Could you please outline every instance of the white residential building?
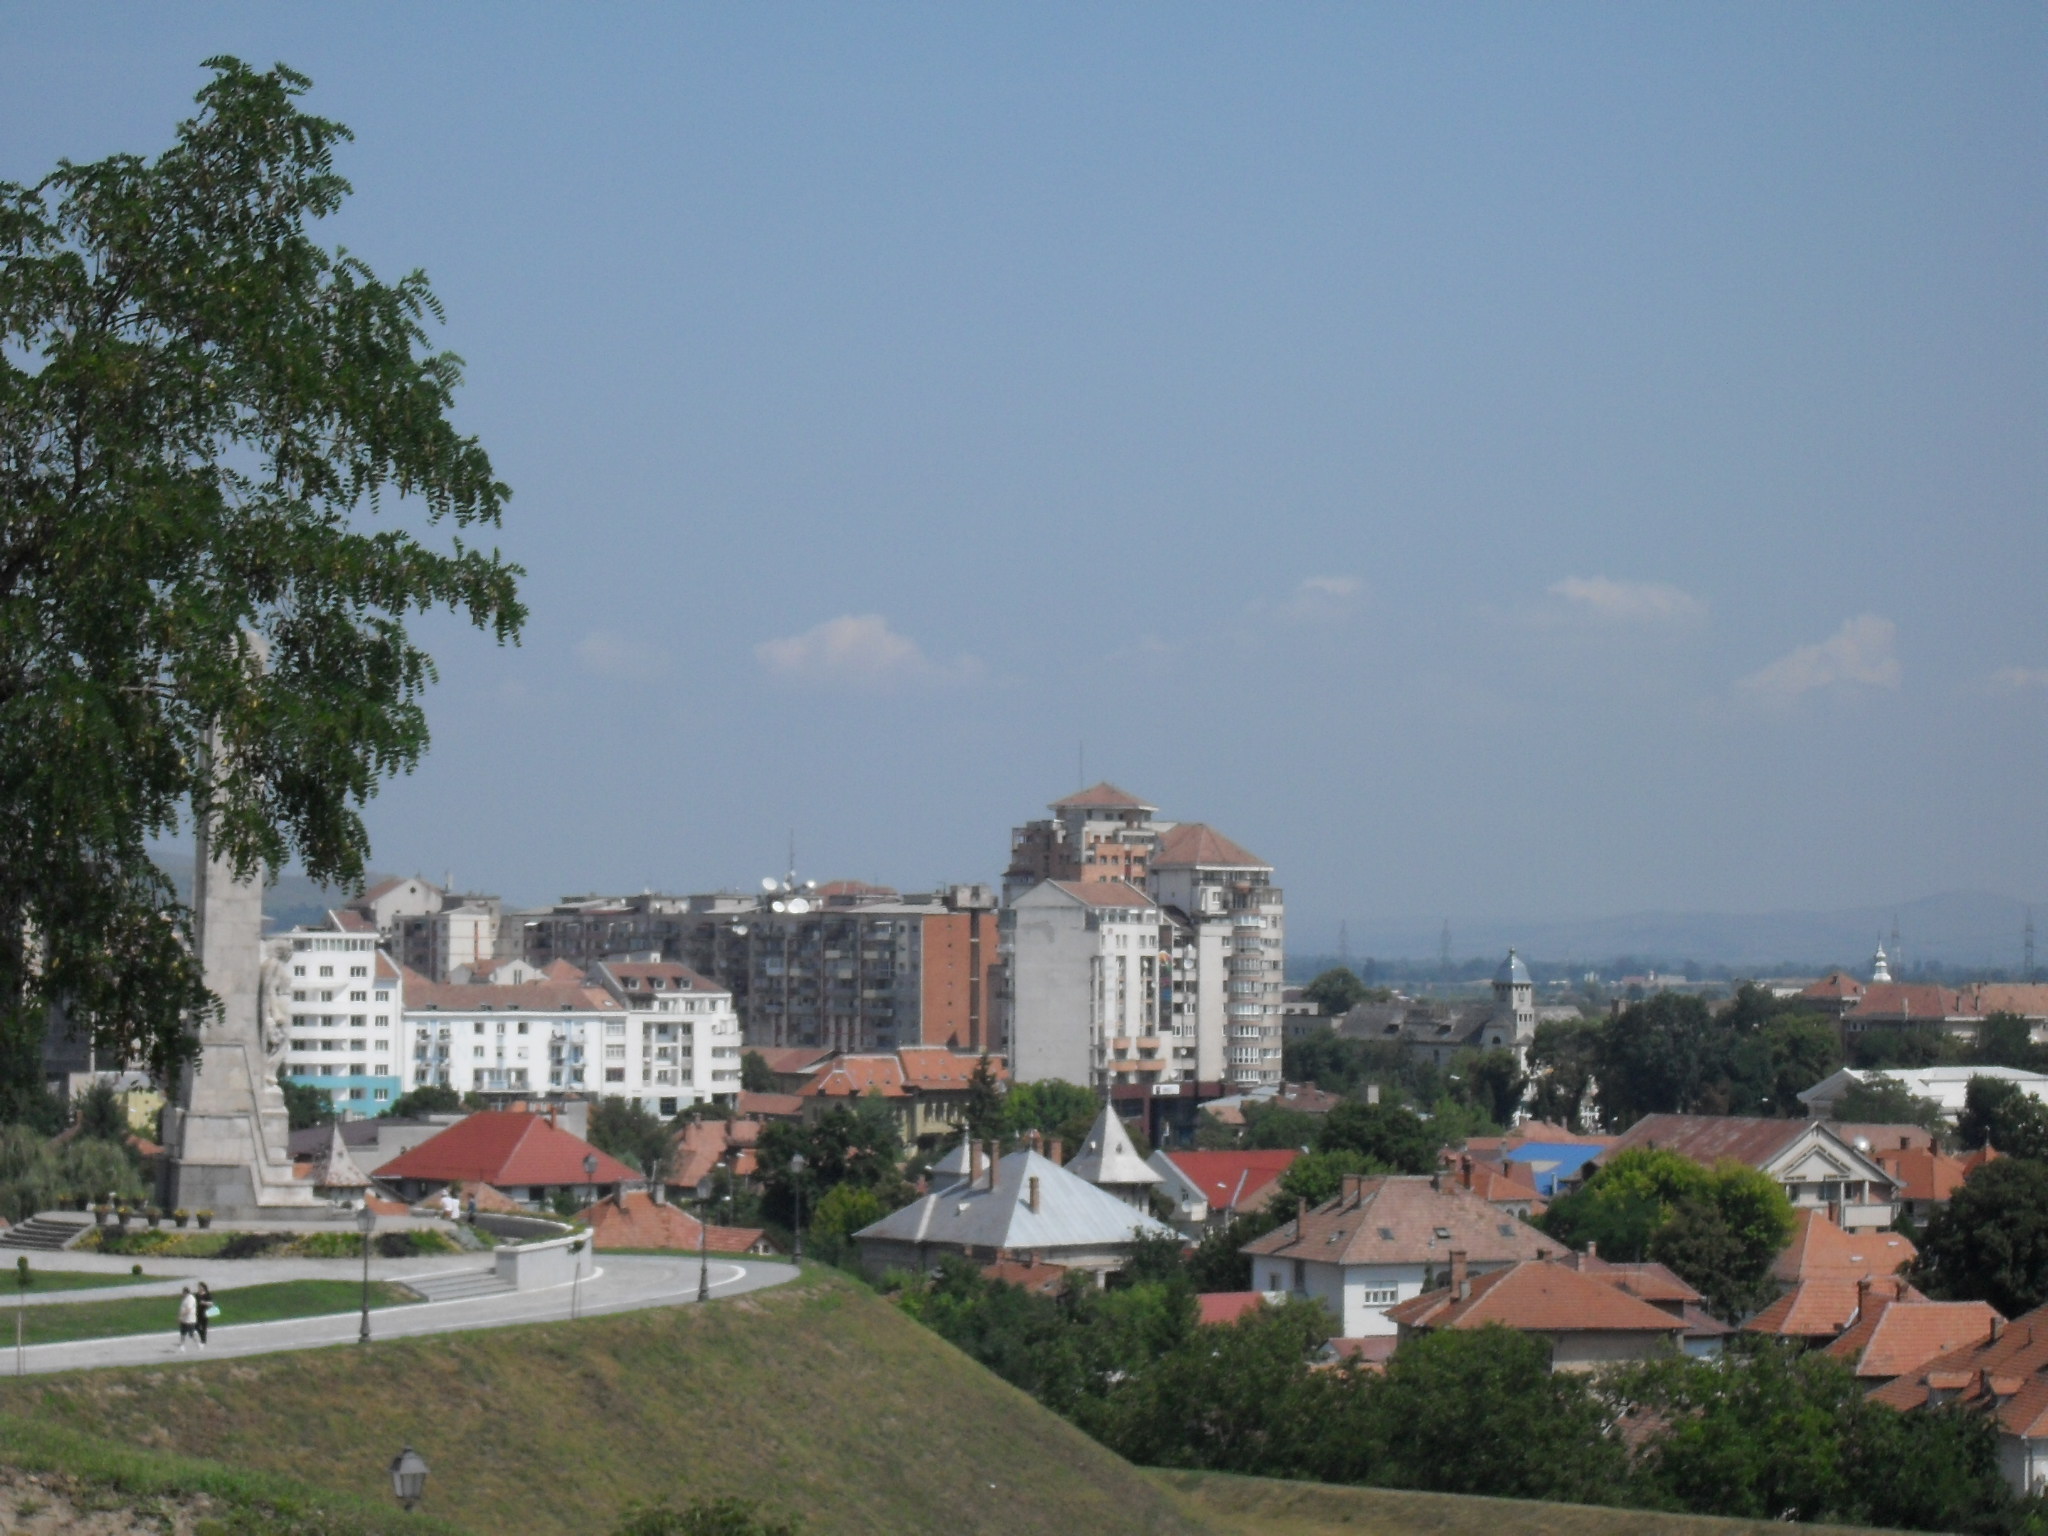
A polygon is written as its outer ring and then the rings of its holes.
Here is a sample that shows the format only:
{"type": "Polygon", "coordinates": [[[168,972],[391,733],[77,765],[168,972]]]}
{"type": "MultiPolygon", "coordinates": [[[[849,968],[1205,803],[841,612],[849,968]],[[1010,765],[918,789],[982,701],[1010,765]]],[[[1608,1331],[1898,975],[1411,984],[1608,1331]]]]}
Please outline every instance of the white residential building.
{"type": "Polygon", "coordinates": [[[1197,1081],[1227,1083],[1233,1092],[1281,1083],[1284,1036],[1284,901],[1272,883],[1273,868],[1203,823],[1182,823],[1163,832],[1151,857],[1149,892],[1182,931],[1175,939],[1173,1011],[1176,1027],[1192,1021],[1197,1081]]]}
{"type": "MultiPolygon", "coordinates": [[[[730,990],[682,965],[646,955],[632,960],[606,960],[591,968],[590,977],[628,1010],[629,1059],[624,1095],[644,1100],[651,1111],[666,1119],[698,1102],[733,1103],[740,1089],[741,1028],[730,990]]],[[[615,1092],[614,1064],[607,1059],[601,1092],[615,1092]]]]}
{"type": "Polygon", "coordinates": [[[1010,965],[1009,1045],[1013,1080],[1058,1079],[1101,1089],[1114,1080],[1155,1079],[1167,1073],[1193,1081],[1193,1031],[1185,1042],[1187,1058],[1177,1055],[1180,1037],[1162,1031],[1160,992],[1162,914],[1146,893],[1121,880],[1045,881],[1018,896],[1002,914],[1004,951],[1010,965]]]}
{"type": "Polygon", "coordinates": [[[461,1092],[508,1098],[550,1093],[624,1093],[631,1066],[628,1010],[605,990],[581,978],[533,980],[509,984],[432,981],[409,970],[405,974],[405,1029],[410,1038],[409,1069],[414,1084],[435,1083],[461,1092]]]}
{"type": "Polygon", "coordinates": [[[410,1085],[403,1027],[404,991],[400,969],[378,949],[375,934],[333,917],[329,926],[296,928],[265,943],[279,963],[288,969],[290,1011],[284,1069],[293,1080],[328,1092],[337,1110],[349,1118],[379,1114],[410,1085]]]}

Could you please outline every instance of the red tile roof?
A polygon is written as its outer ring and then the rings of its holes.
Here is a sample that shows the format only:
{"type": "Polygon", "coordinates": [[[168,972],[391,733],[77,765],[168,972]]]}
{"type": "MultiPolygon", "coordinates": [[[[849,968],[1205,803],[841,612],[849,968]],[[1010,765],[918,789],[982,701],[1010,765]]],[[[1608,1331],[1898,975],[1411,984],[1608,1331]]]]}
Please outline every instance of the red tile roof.
{"type": "Polygon", "coordinates": [[[1770,1274],[1783,1285],[1814,1278],[1854,1281],[1866,1278],[1889,1277],[1917,1257],[1916,1245],[1898,1233],[1847,1234],[1821,1211],[1809,1208],[1795,1211],[1795,1232],[1790,1242],[1773,1263],[1770,1274]]]}
{"type": "Polygon", "coordinates": [[[1811,1121],[1760,1117],[1669,1114],[1651,1114],[1636,1122],[1595,1161],[1603,1165],[1624,1150],[1647,1146],[1670,1151],[1708,1166],[1727,1158],[1754,1168],[1763,1166],[1813,1126],[1811,1121]]]}
{"type": "Polygon", "coordinates": [[[553,979],[506,985],[487,983],[437,983],[408,968],[403,973],[406,1012],[420,1010],[452,1012],[623,1012],[623,1005],[603,988],[589,985],[571,966],[568,979],[553,979]]]}
{"type": "Polygon", "coordinates": [[[1987,984],[1970,987],[1965,999],[1970,1012],[1978,1015],[2005,1012],[2036,1019],[2048,1016],[2048,983],[2021,983],[1987,984]]]}
{"type": "Polygon", "coordinates": [[[1926,983],[1884,983],[1865,986],[1860,998],[1844,1017],[1852,1020],[1876,1017],[1935,1020],[1969,1016],[1962,994],[1952,989],[1926,983]]]}
{"type": "Polygon", "coordinates": [[[1952,1302],[1904,1301],[1874,1293],[1867,1297],[1858,1318],[1825,1349],[1827,1353],[1850,1362],[1857,1377],[1889,1379],[1915,1371],[1942,1355],[1987,1341],[2000,1313],[1982,1301],[1952,1302]]]}
{"type": "Polygon", "coordinates": [[[1245,1245],[1243,1253],[1339,1264],[1447,1263],[1451,1250],[1463,1251],[1474,1265],[1538,1258],[1563,1251],[1563,1245],[1445,1178],[1439,1190],[1431,1177],[1390,1175],[1348,1179],[1345,1193],[1245,1245]]]}
{"type": "Polygon", "coordinates": [[[1090,787],[1051,803],[1051,809],[1082,808],[1153,810],[1157,809],[1106,781],[1102,781],[1090,787]]]}
{"type": "Polygon", "coordinates": [[[541,1115],[500,1111],[475,1113],[377,1169],[380,1180],[479,1181],[502,1187],[566,1186],[637,1181],[641,1175],[541,1115]],[[598,1164],[594,1180],[584,1171],[583,1158],[594,1155],[598,1164]]]}
{"type": "Polygon", "coordinates": [[[660,986],[643,989],[651,992],[688,991],[719,994],[729,991],[723,985],[676,962],[619,962],[605,961],[597,968],[623,981],[660,982],[660,986]]]}
{"type": "MultiPolygon", "coordinates": [[[[1903,1199],[1945,1203],[1963,1183],[1971,1171],[1990,1159],[1974,1154],[1969,1159],[1953,1157],[1929,1148],[1876,1151],[1874,1157],[1898,1185],[1898,1193],[1903,1199]]],[[[1991,1156],[1998,1155],[1986,1147],[1991,1156]]]]}
{"type": "Polygon", "coordinates": [[[1847,972],[1836,970],[1801,991],[1799,997],[1816,1000],[1852,1000],[1862,994],[1863,983],[1847,972]]]}
{"type": "Polygon", "coordinates": [[[1944,1393],[1967,1406],[1993,1407],[2003,1432],[2017,1437],[2038,1439],[2048,1435],[2048,1308],[2038,1308],[2006,1324],[1987,1342],[1954,1350],[1900,1376],[1870,1393],[1870,1400],[1904,1410],[1927,1403],[1930,1389],[1944,1393]]]}
{"type": "Polygon", "coordinates": [[[736,1097],[736,1108],[742,1115],[767,1119],[800,1119],[803,1111],[803,1098],[796,1094],[750,1092],[742,1090],[736,1097]]]}
{"type": "MultiPolygon", "coordinates": [[[[978,1054],[955,1051],[945,1046],[905,1046],[897,1052],[905,1086],[915,1092],[955,1092],[965,1090],[981,1059],[978,1054]]],[[[991,1055],[989,1059],[991,1072],[997,1082],[1005,1081],[1007,1074],[1004,1058],[991,1055]]]]}
{"type": "Polygon", "coordinates": [[[902,1065],[896,1054],[886,1054],[841,1056],[820,1068],[800,1089],[797,1097],[861,1098],[873,1094],[885,1098],[908,1097],[904,1083],[902,1065]]]}
{"type": "Polygon", "coordinates": [[[1402,1326],[1416,1329],[1477,1328],[1493,1322],[1522,1331],[1550,1333],[1591,1331],[1681,1334],[1686,1322],[1603,1280],[1556,1262],[1529,1260],[1471,1278],[1464,1298],[1456,1298],[1447,1286],[1390,1307],[1385,1315],[1402,1326]]]}
{"type": "Polygon", "coordinates": [[[1237,1151],[1169,1151],[1164,1154],[1191,1184],[1199,1188],[1212,1211],[1241,1212],[1263,1209],[1276,1190],[1278,1180],[1301,1154],[1293,1149],[1237,1151]]]}
{"type": "Polygon", "coordinates": [[[1205,824],[1199,823],[1180,823],[1163,834],[1151,862],[1152,868],[1179,867],[1211,867],[1271,869],[1271,865],[1205,824]]]}
{"type": "Polygon", "coordinates": [[[792,1074],[802,1072],[830,1058],[835,1053],[830,1047],[751,1047],[751,1052],[761,1057],[772,1072],[779,1074],[792,1074]]]}
{"type": "Polygon", "coordinates": [[[1230,1325],[1265,1303],[1265,1295],[1256,1291],[1221,1293],[1204,1293],[1197,1295],[1200,1325],[1230,1325]]]}
{"type": "Polygon", "coordinates": [[[984,1266],[980,1272],[984,1278],[1003,1282],[1037,1294],[1054,1295],[1062,1290],[1068,1274],[1067,1267],[1042,1262],[1034,1258],[1002,1258],[984,1266]]]}
{"type": "Polygon", "coordinates": [[[649,1193],[626,1192],[621,1199],[603,1199],[577,1213],[592,1227],[592,1247],[598,1250],[640,1248],[698,1251],[701,1237],[706,1251],[724,1253],[749,1253],[763,1238],[762,1230],[702,1224],[696,1216],[675,1205],[655,1201],[649,1193]]]}
{"type": "Polygon", "coordinates": [[[1112,908],[1149,909],[1154,906],[1151,898],[1124,880],[1101,880],[1097,881],[1050,881],[1056,888],[1089,906],[1112,908]]]}
{"type": "MultiPolygon", "coordinates": [[[[1832,1339],[1852,1322],[1864,1298],[1857,1279],[1838,1277],[1805,1279],[1743,1324],[1744,1331],[1785,1338],[1832,1339]]],[[[1900,1299],[1925,1301],[1925,1297],[1901,1278],[1870,1280],[1874,1294],[1884,1292],[1900,1299]]]]}

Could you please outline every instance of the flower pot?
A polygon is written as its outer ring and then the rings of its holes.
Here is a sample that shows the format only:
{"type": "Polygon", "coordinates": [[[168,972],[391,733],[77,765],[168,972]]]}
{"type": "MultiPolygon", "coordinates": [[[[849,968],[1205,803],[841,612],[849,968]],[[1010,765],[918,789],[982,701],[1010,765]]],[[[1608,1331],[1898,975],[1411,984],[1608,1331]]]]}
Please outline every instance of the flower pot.
{"type": "Polygon", "coordinates": [[[213,1214],[209,1211],[200,1211],[197,1216],[198,1225],[202,1229],[210,1228],[213,1214]]]}
{"type": "Polygon", "coordinates": [[[188,1225],[190,1218],[188,1214],[183,1212],[177,1212],[173,1218],[175,1225],[178,1229],[185,1229],[188,1225]]]}
{"type": "Polygon", "coordinates": [[[158,1229],[162,1219],[162,1213],[154,1210],[147,1214],[147,1226],[152,1230],[158,1229]]]}

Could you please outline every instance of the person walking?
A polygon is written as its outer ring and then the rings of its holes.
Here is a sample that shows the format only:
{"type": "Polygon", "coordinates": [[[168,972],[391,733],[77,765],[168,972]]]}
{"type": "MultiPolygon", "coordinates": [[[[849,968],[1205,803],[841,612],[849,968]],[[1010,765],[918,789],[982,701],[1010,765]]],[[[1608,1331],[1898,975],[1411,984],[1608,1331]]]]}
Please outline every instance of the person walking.
{"type": "Polygon", "coordinates": [[[202,1348],[207,1346],[210,1315],[214,1308],[213,1298],[209,1286],[203,1281],[197,1285],[194,1295],[196,1316],[196,1329],[198,1341],[202,1348]]]}
{"type": "Polygon", "coordinates": [[[179,1329],[178,1353],[184,1351],[188,1341],[196,1331],[198,1314],[196,1299],[191,1287],[185,1287],[181,1292],[177,1313],[179,1329]]]}

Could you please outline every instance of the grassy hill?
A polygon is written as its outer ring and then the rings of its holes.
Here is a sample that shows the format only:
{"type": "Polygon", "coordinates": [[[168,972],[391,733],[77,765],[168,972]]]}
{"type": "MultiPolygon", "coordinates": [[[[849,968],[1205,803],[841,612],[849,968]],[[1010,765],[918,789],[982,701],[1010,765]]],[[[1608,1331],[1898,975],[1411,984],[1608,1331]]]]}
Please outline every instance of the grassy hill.
{"type": "Polygon", "coordinates": [[[432,1465],[427,1508],[476,1532],[603,1533],[626,1503],[669,1495],[736,1494],[806,1518],[813,1533],[1128,1533],[1132,1536],[1204,1536],[1221,1528],[915,1323],[841,1278],[815,1273],[799,1283],[709,1305],[274,1356],[0,1381],[0,1457],[8,1419],[295,1478],[368,1500],[388,1500],[385,1466],[409,1441],[432,1465]]]}
{"type": "MultiPolygon", "coordinates": [[[[796,1283],[711,1305],[262,1357],[0,1381],[0,1465],[52,1470],[152,1498],[194,1489],[238,1508],[301,1508],[330,1499],[322,1533],[383,1531],[390,1506],[385,1467],[402,1444],[414,1444],[433,1467],[426,1508],[466,1531],[602,1536],[631,1501],[736,1494],[803,1518],[813,1536],[853,1533],[1144,1536],[1345,1536],[1414,1531],[1430,1536],[1735,1536],[1762,1526],[1632,1512],[1136,1470],[853,1283],[824,1271],[796,1283]]],[[[294,1528],[255,1520],[252,1531],[294,1528]]]]}

